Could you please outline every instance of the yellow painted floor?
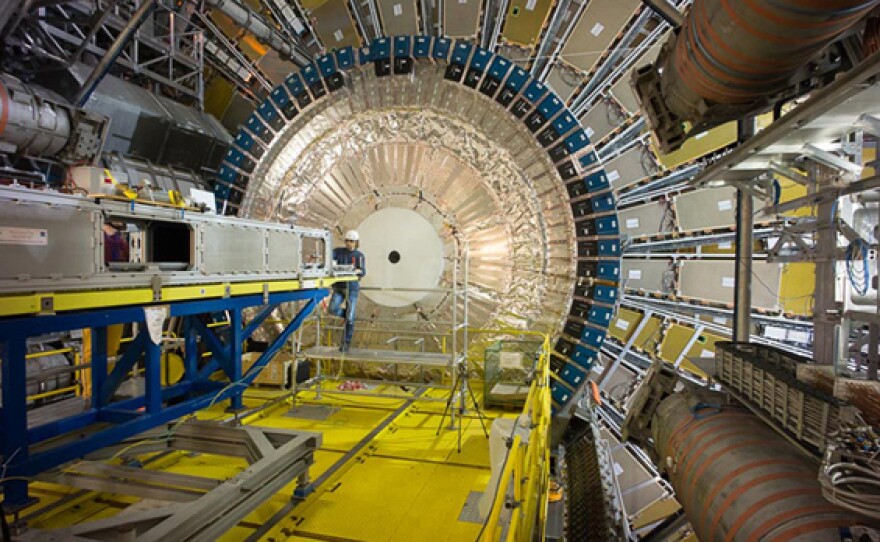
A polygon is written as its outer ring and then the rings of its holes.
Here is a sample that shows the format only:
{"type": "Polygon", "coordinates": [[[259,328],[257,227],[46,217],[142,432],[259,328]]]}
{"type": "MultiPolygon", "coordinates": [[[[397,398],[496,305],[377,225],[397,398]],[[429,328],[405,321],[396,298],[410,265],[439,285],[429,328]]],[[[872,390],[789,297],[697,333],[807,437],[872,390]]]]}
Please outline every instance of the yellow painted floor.
{"type": "MultiPolygon", "coordinates": [[[[456,450],[458,432],[445,427],[436,435],[445,403],[415,401],[307,498],[288,512],[265,536],[262,540],[337,541],[442,541],[475,540],[481,525],[457,520],[470,491],[484,491],[489,479],[488,442],[476,417],[464,418],[461,453],[456,450]]],[[[319,401],[311,390],[298,395],[295,405],[326,405],[336,409],[326,420],[312,420],[288,416],[292,403],[283,401],[244,421],[248,425],[321,432],[324,440],[309,474],[315,481],[405,403],[405,399],[326,394],[319,401]]],[[[72,494],[77,497],[49,512],[33,516],[27,521],[34,527],[47,530],[111,516],[137,502],[137,498],[83,491],[45,483],[34,483],[31,492],[40,499],[40,509],[72,494]]],[[[147,464],[147,468],[224,479],[231,478],[246,467],[244,460],[206,454],[173,453],[147,464]]],[[[221,539],[227,541],[244,540],[290,502],[294,482],[263,505],[221,539]]],[[[249,390],[245,397],[246,407],[254,407],[279,397],[281,392],[249,390]]],[[[200,419],[219,419],[227,417],[222,403],[197,414],[200,419]]],[[[487,427],[495,417],[515,417],[517,413],[488,411],[487,427]]],[[[424,396],[443,398],[448,390],[429,390],[424,396]]],[[[397,387],[379,388],[372,392],[401,393],[397,387]]],[[[149,460],[149,453],[138,459],[149,460]]]]}

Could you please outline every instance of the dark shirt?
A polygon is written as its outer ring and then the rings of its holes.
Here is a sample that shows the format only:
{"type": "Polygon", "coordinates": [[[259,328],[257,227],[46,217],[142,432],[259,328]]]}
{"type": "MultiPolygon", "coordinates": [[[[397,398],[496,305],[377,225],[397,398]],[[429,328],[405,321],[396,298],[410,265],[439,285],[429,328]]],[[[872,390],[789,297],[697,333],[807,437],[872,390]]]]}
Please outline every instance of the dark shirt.
{"type": "Polygon", "coordinates": [[[105,263],[116,262],[129,262],[129,244],[125,237],[120,233],[108,234],[105,231],[104,238],[104,257],[105,263]]]}
{"type": "Polygon", "coordinates": [[[355,269],[359,269],[363,272],[359,276],[358,281],[335,283],[334,288],[338,290],[344,290],[346,285],[349,285],[350,291],[359,291],[359,279],[366,275],[365,256],[358,250],[350,250],[345,247],[338,247],[333,250],[332,258],[340,265],[353,265],[355,269]]]}

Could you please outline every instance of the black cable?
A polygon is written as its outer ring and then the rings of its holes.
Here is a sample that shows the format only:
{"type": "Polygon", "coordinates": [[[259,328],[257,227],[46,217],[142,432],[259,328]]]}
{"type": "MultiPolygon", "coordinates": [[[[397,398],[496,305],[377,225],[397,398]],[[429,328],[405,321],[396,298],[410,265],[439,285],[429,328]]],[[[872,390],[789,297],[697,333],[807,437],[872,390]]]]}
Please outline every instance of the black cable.
{"type": "Polygon", "coordinates": [[[3,542],[12,542],[12,540],[9,525],[7,521],[5,512],[0,507],[0,528],[2,528],[2,532],[3,542]]]}
{"type": "MultiPolygon", "coordinates": [[[[518,425],[519,417],[515,421],[508,438],[508,451],[500,468],[499,481],[499,485],[505,482],[500,478],[503,474],[510,456],[513,452],[512,447],[518,425]]],[[[494,490],[494,494],[490,508],[486,518],[483,523],[480,530],[474,542],[478,542],[482,537],[488,524],[497,501],[498,494],[497,487],[494,490]]],[[[507,494],[507,490],[505,487],[505,495],[507,494]]]]}

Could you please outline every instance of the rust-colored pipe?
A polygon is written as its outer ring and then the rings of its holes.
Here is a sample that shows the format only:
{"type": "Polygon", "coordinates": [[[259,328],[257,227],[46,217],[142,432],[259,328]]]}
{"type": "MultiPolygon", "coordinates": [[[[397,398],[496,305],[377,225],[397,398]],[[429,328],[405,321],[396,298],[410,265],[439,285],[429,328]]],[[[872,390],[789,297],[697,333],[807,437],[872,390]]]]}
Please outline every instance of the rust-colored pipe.
{"type": "Polygon", "coordinates": [[[740,104],[756,101],[783,88],[794,73],[831,41],[863,17],[878,4],[877,0],[836,0],[832,1],[810,0],[697,0],[688,14],[671,55],[667,57],[664,72],[670,74],[664,90],[668,105],[679,114],[687,112],[699,99],[722,104],[740,104]]]}
{"type": "Polygon", "coordinates": [[[695,0],[678,33],[666,43],[656,66],[662,70],[648,75],[649,82],[638,82],[645,72],[641,69],[636,81],[637,90],[666,151],[676,147],[684,140],[681,123],[686,121],[699,129],[720,124],[768,105],[768,98],[789,86],[795,73],[830,43],[880,4],[880,0],[695,0]]]}
{"type": "Polygon", "coordinates": [[[654,414],[652,425],[654,441],[662,467],[666,470],[680,502],[701,542],[749,542],[795,540],[802,542],[823,542],[839,539],[839,528],[866,524],[866,519],[824,500],[817,478],[818,468],[783,438],[744,408],[697,406],[689,394],[675,394],[663,400],[654,414]]]}

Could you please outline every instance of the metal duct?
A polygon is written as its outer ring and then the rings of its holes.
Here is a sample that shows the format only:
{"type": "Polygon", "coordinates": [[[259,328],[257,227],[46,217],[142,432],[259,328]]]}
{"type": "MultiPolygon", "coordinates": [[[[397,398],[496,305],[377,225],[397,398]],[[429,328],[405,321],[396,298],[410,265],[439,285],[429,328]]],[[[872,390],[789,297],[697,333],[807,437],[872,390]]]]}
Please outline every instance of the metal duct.
{"type": "MultiPolygon", "coordinates": [[[[158,165],[171,165],[198,171],[204,167],[215,169],[233,140],[224,127],[211,115],[167,98],[154,94],[143,88],[124,81],[108,74],[100,82],[84,107],[89,111],[112,119],[103,149],[105,153],[117,153],[142,159],[158,165]]],[[[68,69],[67,85],[78,88],[93,70],[84,64],[77,64],[68,69]]],[[[66,78],[55,75],[59,85],[66,78]]]]}
{"type": "Polygon", "coordinates": [[[686,138],[684,121],[695,126],[691,133],[728,121],[767,105],[768,98],[789,86],[796,73],[825,47],[879,4],[877,0],[839,0],[820,2],[809,0],[782,0],[770,2],[715,0],[696,0],[688,13],[679,33],[666,42],[657,63],[635,71],[634,83],[664,151],[675,150],[686,138]]]}
{"type": "Polygon", "coordinates": [[[261,42],[271,47],[284,57],[292,60],[300,67],[307,65],[309,60],[295,49],[294,45],[279,32],[271,26],[260,16],[247,7],[234,0],[208,0],[208,5],[216,8],[231,19],[239,26],[251,33],[261,42]]]}
{"type": "Polygon", "coordinates": [[[652,424],[654,441],[661,463],[667,470],[669,478],[698,538],[704,542],[740,540],[777,540],[820,541],[837,540],[842,529],[865,523],[864,519],[825,500],[817,480],[817,467],[783,438],[742,407],[725,406],[721,409],[702,406],[690,393],[677,393],[662,401],[653,416],[652,424]]]}

